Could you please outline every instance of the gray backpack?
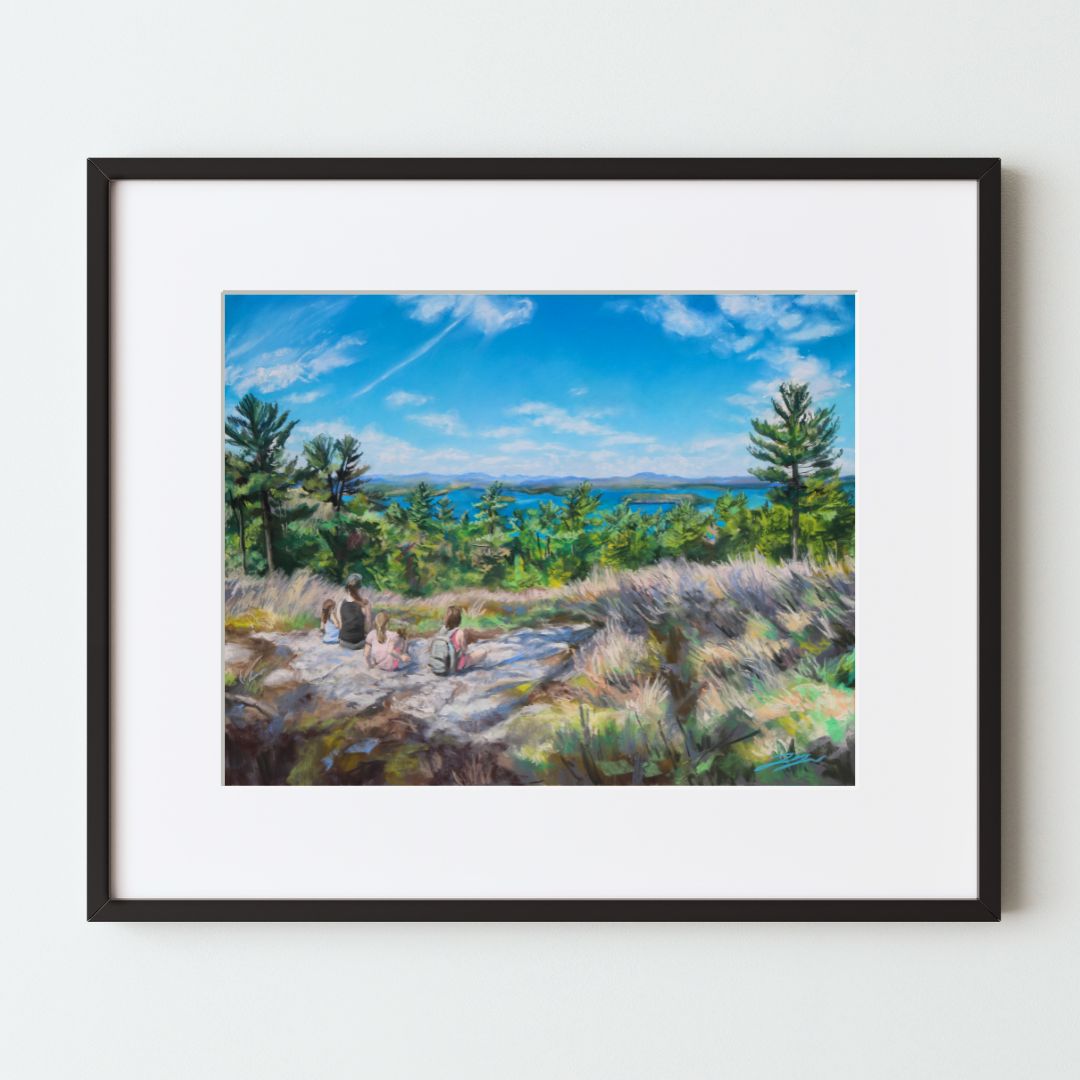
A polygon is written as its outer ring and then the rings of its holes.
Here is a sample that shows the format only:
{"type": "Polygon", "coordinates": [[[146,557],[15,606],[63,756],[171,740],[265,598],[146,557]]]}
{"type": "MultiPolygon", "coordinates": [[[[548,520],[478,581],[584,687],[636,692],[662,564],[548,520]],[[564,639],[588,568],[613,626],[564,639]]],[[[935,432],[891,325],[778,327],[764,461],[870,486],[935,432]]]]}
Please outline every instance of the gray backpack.
{"type": "Polygon", "coordinates": [[[429,667],[434,674],[441,676],[447,676],[457,671],[458,659],[458,652],[452,640],[452,632],[443,629],[432,639],[429,650],[429,667]]]}

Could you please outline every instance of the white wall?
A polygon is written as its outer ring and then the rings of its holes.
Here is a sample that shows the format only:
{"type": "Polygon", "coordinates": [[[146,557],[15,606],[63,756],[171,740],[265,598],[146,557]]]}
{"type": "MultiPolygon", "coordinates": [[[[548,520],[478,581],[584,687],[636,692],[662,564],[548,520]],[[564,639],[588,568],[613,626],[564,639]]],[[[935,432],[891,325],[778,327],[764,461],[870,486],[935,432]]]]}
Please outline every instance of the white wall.
{"type": "MultiPolygon", "coordinates": [[[[5,885],[0,903],[0,1067],[13,1076],[134,1078],[334,1075],[542,1076],[947,1077],[1065,1076],[1076,1067],[1079,719],[1075,673],[1077,400],[1076,308],[1080,225],[1080,7],[1072,0],[678,2],[455,0],[448,2],[99,2],[7,5],[0,28],[3,132],[3,403],[5,600],[2,801],[5,885]],[[84,364],[84,165],[88,155],[1000,155],[1006,171],[1007,913],[1002,925],[411,926],[88,925],[83,922],[82,483],[84,364]]],[[[948,628],[928,624],[927,663],[947,663],[948,628]]]]}

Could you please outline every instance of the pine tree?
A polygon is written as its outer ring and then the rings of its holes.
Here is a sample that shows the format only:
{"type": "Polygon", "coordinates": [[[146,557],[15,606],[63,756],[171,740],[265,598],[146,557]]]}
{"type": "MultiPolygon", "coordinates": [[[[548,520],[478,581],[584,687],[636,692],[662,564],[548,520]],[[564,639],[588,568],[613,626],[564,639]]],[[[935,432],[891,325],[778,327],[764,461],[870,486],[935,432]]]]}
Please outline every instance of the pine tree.
{"type": "Polygon", "coordinates": [[[807,479],[825,480],[837,476],[835,463],[842,453],[835,445],[839,421],[832,406],[815,411],[808,384],[785,381],[781,384],[779,397],[771,400],[778,422],[752,418],[749,453],[767,464],[763,467],[750,469],[751,475],[777,485],[771,497],[789,508],[792,559],[799,558],[800,516],[807,479]]]}
{"type": "Polygon", "coordinates": [[[429,483],[421,481],[411,490],[407,503],[407,512],[409,520],[414,526],[422,531],[427,529],[431,526],[434,515],[435,494],[429,483]]]}
{"type": "Polygon", "coordinates": [[[245,576],[248,571],[246,539],[245,535],[246,523],[245,512],[249,504],[249,472],[244,461],[236,455],[225,452],[225,502],[234,515],[240,545],[242,569],[245,576]]]}
{"type": "Polygon", "coordinates": [[[234,447],[249,470],[248,491],[258,497],[262,522],[268,572],[274,569],[273,544],[273,500],[292,484],[294,461],[285,460],[285,445],[298,421],[289,419],[288,411],[281,411],[276,403],[264,402],[248,392],[235,407],[235,415],[225,420],[226,442],[234,447]]]}
{"type": "MultiPolygon", "coordinates": [[[[332,505],[335,505],[336,455],[335,441],[328,435],[320,434],[303,444],[304,455],[309,469],[314,475],[312,479],[316,481],[316,489],[319,495],[332,505]]],[[[309,488],[309,481],[305,481],[305,488],[309,488]]]]}
{"type": "Polygon", "coordinates": [[[455,513],[452,500],[445,494],[438,501],[436,505],[436,519],[439,524],[444,527],[448,527],[453,524],[455,517],[455,513]]]}
{"type": "Polygon", "coordinates": [[[514,502],[513,498],[504,494],[504,485],[498,481],[494,481],[475,504],[476,513],[485,526],[486,532],[490,536],[503,527],[502,510],[514,502]]]}
{"type": "Polygon", "coordinates": [[[340,509],[346,497],[355,496],[364,483],[363,476],[369,471],[370,466],[360,464],[362,456],[361,444],[354,436],[344,435],[336,441],[335,448],[338,458],[335,506],[340,509]]]}

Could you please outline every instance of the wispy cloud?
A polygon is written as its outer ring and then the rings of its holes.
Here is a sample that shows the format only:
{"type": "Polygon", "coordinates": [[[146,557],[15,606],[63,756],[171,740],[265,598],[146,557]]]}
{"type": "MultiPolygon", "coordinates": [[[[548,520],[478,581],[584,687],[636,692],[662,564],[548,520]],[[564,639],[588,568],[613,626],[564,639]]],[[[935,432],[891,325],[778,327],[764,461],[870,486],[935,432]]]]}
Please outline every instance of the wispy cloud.
{"type": "Polygon", "coordinates": [[[816,319],[803,323],[786,335],[786,340],[794,342],[802,342],[813,341],[839,334],[846,330],[847,326],[839,322],[820,319],[816,319]]]}
{"type": "Polygon", "coordinates": [[[646,435],[629,432],[621,432],[610,435],[601,438],[601,445],[607,447],[621,445],[640,445],[653,444],[658,441],[655,436],[646,435]]]}
{"type": "Polygon", "coordinates": [[[566,446],[554,443],[542,443],[527,439],[517,439],[499,445],[498,449],[506,454],[532,453],[559,454],[570,452],[566,446]]]}
{"type": "Polygon", "coordinates": [[[482,430],[478,433],[483,437],[493,439],[503,439],[521,435],[524,429],[518,426],[500,426],[494,428],[482,430]]]}
{"type": "Polygon", "coordinates": [[[660,326],[665,333],[676,338],[705,341],[720,355],[741,354],[762,343],[808,342],[843,333],[851,328],[851,319],[842,295],[829,294],[716,294],[714,311],[701,308],[700,297],[695,305],[685,296],[659,295],[637,302],[627,300],[609,304],[610,309],[619,312],[636,311],[647,320],[660,326]]]}
{"type": "Polygon", "coordinates": [[[328,322],[345,312],[356,298],[348,295],[316,298],[289,298],[286,302],[266,308],[253,320],[241,320],[235,328],[231,328],[226,339],[226,359],[229,364],[239,363],[242,358],[260,348],[265,352],[272,341],[285,339],[300,347],[311,347],[324,339],[324,329],[328,322]]]}
{"type": "Polygon", "coordinates": [[[779,374],[774,379],[760,379],[750,383],[745,392],[728,396],[728,402],[753,410],[760,409],[779,392],[780,384],[785,381],[806,382],[816,402],[827,401],[850,387],[847,370],[835,369],[825,360],[816,356],[804,354],[795,346],[773,346],[750,355],[752,360],[764,361],[779,374]]]}
{"type": "Polygon", "coordinates": [[[324,343],[304,349],[288,346],[257,354],[252,358],[226,363],[226,381],[239,395],[253,389],[261,393],[269,393],[286,388],[297,382],[309,382],[330,371],[353,365],[360,360],[359,350],[365,340],[355,335],[346,335],[329,344],[324,343]]]}
{"type": "Polygon", "coordinates": [[[429,294],[399,297],[400,301],[407,306],[410,317],[426,323],[433,323],[445,318],[453,318],[486,335],[491,336],[524,324],[531,320],[536,307],[535,302],[529,298],[474,294],[459,295],[453,294],[429,294]]]}
{"type": "Polygon", "coordinates": [[[429,396],[401,390],[388,394],[384,400],[392,408],[401,408],[407,406],[420,406],[425,404],[432,400],[429,396]]]}
{"type": "Polygon", "coordinates": [[[647,320],[658,323],[667,333],[686,338],[708,337],[714,335],[725,326],[724,320],[717,316],[711,316],[691,307],[681,297],[670,295],[659,295],[645,300],[640,307],[641,313],[647,320]]]}
{"type": "Polygon", "coordinates": [[[589,391],[587,386],[573,386],[569,390],[569,394],[574,397],[582,397],[587,395],[589,391]]]}
{"type": "Polygon", "coordinates": [[[510,414],[524,416],[533,426],[550,428],[556,432],[583,435],[608,435],[615,434],[614,430],[608,426],[596,423],[591,417],[596,415],[595,411],[590,416],[583,413],[573,414],[560,407],[545,402],[526,402],[507,410],[510,414]]]}
{"type": "Polygon", "coordinates": [[[316,389],[309,391],[286,395],[283,401],[295,405],[310,404],[324,395],[327,390],[316,389]]]}
{"type": "Polygon", "coordinates": [[[464,436],[469,434],[467,426],[462,422],[456,410],[445,412],[432,412],[408,415],[407,419],[421,425],[440,431],[444,434],[455,436],[464,436]]]}
{"type": "Polygon", "coordinates": [[[365,395],[388,378],[407,367],[432,349],[463,321],[459,318],[445,327],[402,360],[385,371],[355,393],[353,398],[365,395]]]}

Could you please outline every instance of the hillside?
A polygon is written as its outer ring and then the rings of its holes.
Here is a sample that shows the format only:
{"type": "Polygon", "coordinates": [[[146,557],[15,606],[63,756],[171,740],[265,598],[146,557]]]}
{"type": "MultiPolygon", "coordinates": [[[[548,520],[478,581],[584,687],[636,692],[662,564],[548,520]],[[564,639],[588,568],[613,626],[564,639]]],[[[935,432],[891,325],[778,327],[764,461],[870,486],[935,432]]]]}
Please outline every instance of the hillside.
{"type": "Polygon", "coordinates": [[[419,599],[372,592],[372,604],[409,636],[412,662],[404,672],[367,669],[361,654],[320,643],[315,616],[323,597],[341,595],[338,586],[307,572],[226,581],[226,782],[276,784],[849,784],[854,782],[854,575],[849,564],[774,566],[755,559],[711,565],[669,561],[638,571],[604,571],[564,588],[505,591],[471,589],[419,599]],[[427,643],[451,602],[465,608],[465,624],[485,638],[473,648],[475,666],[448,679],[426,669],[427,643]]]}

